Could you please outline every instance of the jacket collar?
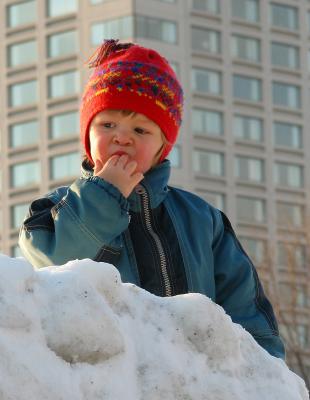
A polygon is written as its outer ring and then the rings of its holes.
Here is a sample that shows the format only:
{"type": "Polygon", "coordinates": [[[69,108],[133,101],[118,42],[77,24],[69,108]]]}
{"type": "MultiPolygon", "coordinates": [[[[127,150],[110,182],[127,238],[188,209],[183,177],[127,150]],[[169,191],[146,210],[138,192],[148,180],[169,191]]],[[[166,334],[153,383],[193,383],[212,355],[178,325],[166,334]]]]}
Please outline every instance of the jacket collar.
{"type": "MultiPolygon", "coordinates": [[[[170,161],[166,159],[161,163],[150,170],[145,174],[144,179],[140,183],[146,190],[148,194],[149,199],[151,208],[155,208],[164,200],[166,196],[168,191],[168,187],[167,187],[171,169],[170,161]]],[[[140,211],[141,207],[141,195],[137,194],[134,189],[128,198],[129,205],[131,210],[135,212],[140,211]]],[[[81,167],[81,176],[86,179],[93,176],[93,169],[88,165],[87,161],[84,160],[81,167]]]]}

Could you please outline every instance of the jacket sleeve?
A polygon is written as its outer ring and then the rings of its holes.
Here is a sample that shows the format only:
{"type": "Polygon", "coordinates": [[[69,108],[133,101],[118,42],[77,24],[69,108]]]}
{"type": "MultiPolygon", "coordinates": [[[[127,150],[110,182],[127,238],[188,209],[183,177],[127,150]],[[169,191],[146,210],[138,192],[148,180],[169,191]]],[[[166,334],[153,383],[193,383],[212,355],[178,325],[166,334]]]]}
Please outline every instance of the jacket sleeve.
{"type": "Polygon", "coordinates": [[[44,198],[36,200],[31,204],[28,216],[24,221],[20,231],[19,245],[26,258],[35,266],[39,267],[51,265],[60,265],[70,260],[88,258],[95,259],[104,252],[108,252],[113,256],[118,256],[120,252],[120,235],[128,227],[129,221],[128,204],[127,200],[116,187],[98,177],[82,178],[78,179],[60,195],[57,191],[44,198]]]}
{"type": "Polygon", "coordinates": [[[235,323],[242,325],[254,338],[260,345],[272,355],[284,359],[285,357],[285,351],[283,343],[280,337],[277,322],[271,304],[265,295],[256,270],[252,262],[243,249],[235,234],[231,225],[225,214],[221,213],[218,216],[218,227],[216,228],[214,244],[214,262],[216,286],[216,302],[223,307],[235,323]]]}

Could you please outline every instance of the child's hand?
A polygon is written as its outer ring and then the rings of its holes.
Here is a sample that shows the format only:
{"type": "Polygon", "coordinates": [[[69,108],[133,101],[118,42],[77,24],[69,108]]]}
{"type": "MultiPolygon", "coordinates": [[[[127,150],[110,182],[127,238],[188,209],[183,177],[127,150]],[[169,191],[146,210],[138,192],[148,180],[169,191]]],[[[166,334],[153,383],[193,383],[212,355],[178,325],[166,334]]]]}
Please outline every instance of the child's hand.
{"type": "Polygon", "coordinates": [[[123,196],[127,198],[133,190],[136,185],[142,180],[144,176],[141,172],[135,172],[137,167],[137,162],[133,160],[129,161],[128,155],[113,155],[104,165],[98,160],[96,160],[94,170],[94,175],[98,176],[103,179],[112,184],[119,189],[123,196]]]}

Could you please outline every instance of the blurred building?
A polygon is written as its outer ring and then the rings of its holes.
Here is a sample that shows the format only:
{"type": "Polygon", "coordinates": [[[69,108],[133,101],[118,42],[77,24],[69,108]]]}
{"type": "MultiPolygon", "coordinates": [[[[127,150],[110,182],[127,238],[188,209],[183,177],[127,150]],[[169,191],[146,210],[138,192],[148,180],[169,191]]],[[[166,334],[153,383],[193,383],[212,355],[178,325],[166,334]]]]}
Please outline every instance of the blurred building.
{"type": "MultiPolygon", "coordinates": [[[[178,143],[170,157],[173,167],[171,183],[195,192],[228,214],[245,248],[257,264],[265,264],[267,246],[272,245],[284,296],[288,296],[289,290],[287,242],[293,247],[293,258],[298,268],[296,289],[299,297],[300,311],[298,338],[305,354],[310,355],[310,321],[303,316],[305,308],[309,309],[309,266],[307,262],[307,238],[310,192],[310,2],[306,0],[107,0],[30,0],[24,1],[2,0],[0,8],[0,88],[1,170],[0,247],[2,252],[13,256],[20,254],[17,245],[19,227],[31,200],[58,186],[70,183],[78,175],[80,160],[78,108],[81,90],[90,72],[84,63],[105,37],[136,41],[159,50],[171,63],[183,85],[185,93],[185,116],[178,143]]],[[[261,267],[261,275],[268,289],[268,279],[261,267]]]]}

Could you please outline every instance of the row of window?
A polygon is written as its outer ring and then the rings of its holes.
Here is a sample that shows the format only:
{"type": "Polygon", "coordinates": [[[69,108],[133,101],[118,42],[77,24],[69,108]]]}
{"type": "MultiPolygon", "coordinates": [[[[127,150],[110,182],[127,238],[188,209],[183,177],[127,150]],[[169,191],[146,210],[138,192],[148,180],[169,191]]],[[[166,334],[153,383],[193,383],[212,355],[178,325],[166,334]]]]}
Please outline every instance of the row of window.
{"type": "MultiPolygon", "coordinates": [[[[272,26],[295,31],[299,29],[299,11],[297,7],[292,6],[277,1],[270,3],[270,22],[272,26]]],[[[7,26],[13,28],[27,24],[37,22],[37,17],[36,0],[29,0],[7,6],[7,26]]],[[[260,20],[260,0],[231,0],[231,6],[232,16],[246,21],[252,23],[258,23],[260,20]]],[[[49,17],[56,17],[70,13],[78,12],[78,0],[67,0],[63,3],[58,0],[47,0],[46,5],[46,15],[49,17]]],[[[192,0],[192,9],[197,10],[204,11],[215,14],[220,14],[220,0],[192,0]]],[[[97,4],[102,3],[106,0],[91,0],[91,4],[97,4]]],[[[172,3],[176,0],[160,0],[167,2],[172,3]]],[[[310,13],[308,13],[309,25],[310,28],[310,13]]]]}
{"type": "MultiPolygon", "coordinates": [[[[48,120],[48,137],[51,139],[60,139],[73,137],[78,135],[79,129],[79,116],[77,110],[58,114],[50,116],[48,120]]],[[[39,142],[40,134],[39,124],[38,120],[29,120],[27,121],[9,125],[9,146],[12,148],[17,148],[23,146],[35,145],[39,142]]]]}
{"type": "MultiPolygon", "coordinates": [[[[191,75],[191,84],[192,90],[208,95],[222,95],[222,77],[220,72],[204,68],[193,67],[191,75]]],[[[78,94],[80,90],[80,84],[79,73],[76,71],[66,71],[48,77],[48,98],[56,98],[78,94]]],[[[234,74],[232,78],[233,80],[233,98],[253,102],[262,102],[263,98],[262,91],[262,80],[257,78],[234,74]]],[[[29,80],[10,85],[8,89],[8,102],[10,107],[17,107],[31,105],[39,101],[38,90],[38,84],[36,80],[29,80]]],[[[289,84],[282,82],[272,82],[272,98],[274,106],[286,107],[291,108],[296,110],[301,108],[301,88],[296,85],[289,84]]]]}
{"type": "MultiPolygon", "coordinates": [[[[68,30],[47,36],[47,57],[50,58],[66,56],[72,54],[76,54],[79,50],[78,36],[76,30],[68,30]]],[[[38,58],[38,54],[36,40],[29,40],[9,45],[7,51],[7,65],[10,67],[18,67],[36,62],[38,58]]],[[[230,47],[232,56],[252,62],[261,62],[261,43],[260,39],[234,34],[232,37],[232,42],[230,47]]],[[[299,47],[279,42],[272,41],[271,44],[271,65],[293,69],[294,70],[300,67],[300,54],[299,47]]],[[[221,52],[220,32],[208,29],[192,27],[192,49],[200,51],[206,51],[217,54],[221,52]]],[[[118,35],[119,28],[114,21],[110,24],[115,28],[113,32],[108,30],[109,22],[96,24],[92,32],[93,41],[99,44],[103,37],[113,37],[118,35]]],[[[147,26],[152,30],[152,20],[144,17],[137,17],[137,21],[144,21],[143,26],[147,26]]],[[[153,26],[157,26],[161,36],[165,34],[163,28],[156,19],[153,26]]],[[[143,28],[138,36],[145,36],[145,29],[143,28]]],[[[310,70],[310,50],[308,53],[309,67],[310,70]]],[[[164,36],[160,37],[156,37],[164,40],[164,36]]],[[[127,37],[126,33],[124,33],[123,37],[127,37]]]]}
{"type": "MultiPolygon", "coordinates": [[[[214,151],[195,149],[193,153],[193,171],[208,177],[225,177],[225,163],[224,154],[220,152],[214,151]]],[[[262,159],[246,156],[239,155],[235,157],[234,170],[234,177],[244,182],[256,184],[263,184],[265,181],[265,161],[262,159]]],[[[304,188],[304,167],[301,165],[285,162],[278,161],[274,163],[274,182],[277,186],[295,189],[304,188]]],[[[15,164],[11,168],[11,187],[17,188],[32,184],[38,184],[40,181],[40,170],[38,161],[31,161],[15,164]]],[[[80,156],[76,153],[69,154],[60,156],[52,159],[51,179],[58,179],[77,174],[78,169],[74,169],[80,156]],[[64,164],[62,169],[58,168],[59,163],[62,159],[61,165],[64,164]]],[[[176,146],[171,153],[170,158],[173,166],[180,167],[180,151],[179,146],[176,146]]]]}
{"type": "MultiPolygon", "coordinates": [[[[211,151],[207,150],[195,149],[193,153],[193,168],[195,172],[211,177],[225,177],[225,158],[223,152],[211,151]]],[[[235,157],[234,171],[235,177],[244,181],[251,183],[262,183],[265,181],[264,160],[252,157],[239,155],[235,157]]],[[[295,189],[304,187],[304,167],[301,165],[292,163],[276,161],[274,164],[274,182],[276,185],[295,189]]]]}
{"type": "Polygon", "coordinates": [[[294,283],[292,288],[292,283],[288,283],[283,282],[279,283],[279,294],[281,298],[282,302],[282,306],[290,305],[294,305],[298,307],[307,307],[309,304],[308,288],[307,285],[299,284],[294,283]]]}
{"type": "MultiPolygon", "coordinates": [[[[244,60],[248,62],[259,63],[261,60],[261,39],[256,38],[239,34],[233,34],[231,38],[230,52],[232,57],[244,60]]],[[[270,59],[271,65],[278,67],[282,67],[294,70],[300,68],[300,51],[299,47],[294,45],[276,41],[270,41],[270,59]]],[[[199,51],[206,51],[210,53],[217,54],[221,54],[221,33],[215,30],[208,29],[197,27],[192,27],[192,49],[199,51]]],[[[308,51],[308,69],[310,69],[310,51],[308,51]]]]}
{"type": "MultiPolygon", "coordinates": [[[[79,175],[81,159],[79,152],[72,152],[62,155],[58,155],[50,158],[50,179],[55,180],[61,179],[65,179],[79,175]]],[[[10,168],[10,186],[13,188],[20,188],[25,187],[29,185],[36,185],[40,183],[41,178],[40,169],[40,165],[38,161],[29,161],[21,163],[15,164],[10,168]]]]}
{"type": "MultiPolygon", "coordinates": [[[[288,269],[295,268],[295,266],[297,270],[305,270],[307,266],[306,246],[299,243],[287,243],[279,241],[277,243],[275,255],[277,256],[275,261],[279,269],[288,269]]],[[[267,255],[267,244],[266,240],[262,239],[247,237],[241,235],[239,238],[241,243],[252,260],[259,265],[266,263],[270,263],[270,260],[266,259],[267,255]]]]}
{"type": "MultiPolygon", "coordinates": [[[[194,67],[192,68],[191,83],[192,89],[203,94],[210,95],[223,95],[222,84],[222,76],[221,72],[204,68],[194,67]]],[[[235,74],[232,76],[233,82],[233,98],[253,102],[263,102],[262,83],[262,79],[235,74]]],[[[301,108],[301,90],[300,86],[286,83],[272,81],[272,100],[274,106],[285,107],[297,110],[301,108]]]]}
{"type": "MultiPolygon", "coordinates": [[[[286,324],[288,325],[279,324],[279,328],[281,336],[286,343],[287,341],[287,348],[289,348],[289,343],[290,345],[294,344],[294,349],[297,346],[308,351],[310,342],[310,333],[309,326],[302,324],[296,324],[286,324]]],[[[310,371],[310,368],[307,369],[310,371]]]]}
{"type": "MultiPolygon", "coordinates": [[[[7,27],[14,28],[28,24],[34,23],[38,20],[36,1],[34,0],[28,0],[26,1],[22,1],[16,4],[8,5],[6,9],[6,22],[7,27]]],[[[62,2],[58,0],[46,0],[46,15],[49,17],[56,17],[70,13],[75,13],[78,9],[78,0],[67,0],[62,2]]]]}
{"type": "MultiPolygon", "coordinates": [[[[246,223],[258,223],[258,224],[267,222],[267,213],[266,200],[262,199],[243,196],[238,196],[237,201],[237,215],[238,221],[246,223]]],[[[277,215],[279,224],[281,220],[281,226],[286,227],[301,227],[303,221],[304,213],[302,206],[294,204],[286,203],[279,203],[277,210],[277,215]],[[289,214],[285,215],[280,214],[280,210],[283,211],[283,208],[288,213],[289,214]]]]}
{"type": "MultiPolygon", "coordinates": [[[[223,112],[198,108],[193,108],[191,115],[191,125],[193,133],[200,136],[220,137],[224,135],[223,112]]],[[[242,115],[233,115],[232,133],[237,140],[241,140],[253,143],[262,143],[264,139],[263,122],[261,118],[242,115]]],[[[48,137],[51,139],[61,139],[76,136],[79,130],[79,118],[77,110],[68,112],[51,115],[48,120],[48,137]]],[[[29,120],[9,125],[9,147],[15,148],[37,144],[39,142],[40,132],[38,120],[29,120]]],[[[273,124],[273,139],[274,145],[283,148],[299,150],[303,148],[302,129],[300,125],[285,122],[275,121],[273,124]]],[[[175,161],[176,166],[181,166],[179,162],[175,161]]],[[[180,157],[176,153],[175,158],[180,157]]]]}
{"type": "MultiPolygon", "coordinates": [[[[78,95],[80,91],[80,77],[78,71],[67,71],[49,76],[48,77],[48,98],[53,99],[67,96],[78,95]]],[[[18,107],[32,105],[39,102],[39,89],[37,80],[29,80],[10,85],[8,88],[8,103],[10,107],[18,107]]]]}
{"type": "MultiPolygon", "coordinates": [[[[78,35],[76,30],[69,30],[60,32],[47,36],[47,46],[46,44],[47,51],[46,56],[49,58],[63,57],[72,54],[78,53],[79,47],[78,35]]],[[[39,54],[38,55],[37,41],[33,39],[27,41],[19,42],[8,46],[7,51],[7,67],[16,67],[23,66],[34,63],[38,60],[39,54]]]]}
{"type": "MultiPolygon", "coordinates": [[[[270,9],[269,20],[271,25],[278,28],[293,31],[297,31],[299,28],[299,10],[297,7],[285,4],[279,1],[275,1],[270,3],[270,9]]],[[[261,18],[261,12],[260,8],[261,0],[231,0],[232,10],[232,16],[239,19],[242,19],[250,23],[259,23],[261,18]]],[[[307,14],[309,30],[310,30],[310,11],[307,14]]]]}
{"type": "MultiPolygon", "coordinates": [[[[193,108],[191,115],[192,130],[194,134],[205,136],[219,137],[224,135],[224,117],[222,112],[214,110],[209,110],[201,108],[193,108]]],[[[236,114],[233,118],[232,130],[233,136],[237,139],[255,143],[262,143],[264,140],[264,124],[262,118],[236,114]]],[[[302,128],[300,125],[281,121],[273,121],[272,130],[273,141],[275,146],[284,147],[290,149],[300,149],[303,147],[302,128]]]]}

